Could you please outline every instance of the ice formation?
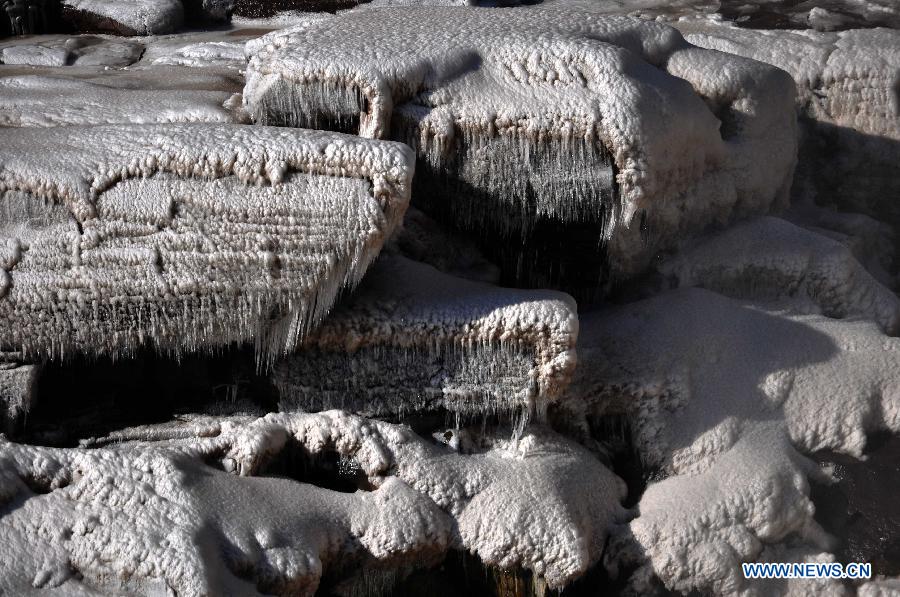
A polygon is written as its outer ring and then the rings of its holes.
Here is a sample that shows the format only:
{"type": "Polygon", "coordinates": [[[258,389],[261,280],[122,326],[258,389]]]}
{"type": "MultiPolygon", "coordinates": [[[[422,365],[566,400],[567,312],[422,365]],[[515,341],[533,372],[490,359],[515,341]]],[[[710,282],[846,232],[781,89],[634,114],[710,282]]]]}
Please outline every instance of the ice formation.
{"type": "Polygon", "coordinates": [[[66,66],[104,66],[117,67],[128,66],[139,59],[144,50],[144,46],[135,41],[106,36],[83,35],[75,37],[64,37],[48,36],[37,43],[5,42],[0,50],[0,63],[8,65],[21,65],[59,67],[66,66]]]}
{"type": "Polygon", "coordinates": [[[329,133],[230,125],[191,124],[0,129],[0,230],[4,236],[0,259],[0,349],[21,352],[24,359],[63,357],[71,353],[124,355],[146,345],[177,353],[250,340],[267,359],[291,349],[299,337],[326,314],[340,289],[356,284],[402,217],[408,203],[413,155],[403,145],[329,133]]]}
{"type": "Polygon", "coordinates": [[[184,10],[180,0],[63,0],[62,7],[63,19],[73,25],[76,30],[93,32],[100,31],[126,35],[148,35],[169,33],[181,27],[184,20],[184,10]]]}
{"type": "Polygon", "coordinates": [[[209,90],[190,90],[136,89],[111,86],[102,83],[59,76],[24,75],[0,78],[0,127],[37,127],[126,123],[138,124],[203,122],[212,123],[238,123],[246,121],[246,116],[234,94],[225,91],[209,90]]]}
{"type": "Polygon", "coordinates": [[[207,67],[211,66],[241,69],[246,66],[246,60],[244,54],[244,45],[236,42],[215,41],[190,44],[174,49],[171,53],[153,58],[152,63],[156,65],[166,65],[196,67],[207,67]]]}
{"type": "Polygon", "coordinates": [[[179,425],[119,432],[106,447],[55,449],[17,445],[0,440],[0,474],[4,479],[0,501],[0,587],[15,593],[32,588],[59,588],[69,594],[94,588],[171,591],[186,595],[236,593],[314,594],[324,576],[340,581],[365,569],[407,569],[432,564],[450,548],[472,550],[488,563],[502,567],[523,566],[544,578],[551,587],[563,586],[599,559],[609,525],[621,519],[624,485],[584,448],[549,431],[537,428],[515,443],[504,433],[479,437],[468,455],[423,440],[406,428],[332,411],[314,415],[270,415],[261,419],[201,419],[179,425]],[[287,458],[313,464],[332,453],[339,457],[349,477],[362,475],[366,491],[343,493],[272,475],[287,458]]]}
{"type": "Polygon", "coordinates": [[[794,84],[781,71],[760,63],[692,46],[665,25],[571,9],[426,8],[360,9],[274,33],[250,44],[245,101],[258,122],[358,131],[361,136],[396,139],[413,145],[419,157],[415,199],[425,210],[450,218],[462,228],[510,235],[509,246],[541,223],[592,224],[591,240],[597,249],[604,238],[609,239],[610,266],[618,275],[638,272],[656,251],[692,230],[735,217],[767,210],[786,196],[795,160],[794,84]]]}
{"type": "Polygon", "coordinates": [[[545,290],[512,290],[444,275],[429,266],[395,255],[381,257],[355,294],[337,308],[319,328],[310,334],[298,351],[279,362],[273,378],[281,393],[281,410],[317,411],[337,407],[372,416],[396,416],[414,412],[444,409],[461,413],[544,413],[548,404],[558,399],[574,371],[578,322],[575,302],[566,294],[545,290]]]}
{"type": "Polygon", "coordinates": [[[36,365],[20,365],[20,356],[16,354],[0,353],[0,433],[10,433],[16,429],[29,410],[34,399],[35,387],[39,369],[36,365]]]}
{"type": "Polygon", "coordinates": [[[835,32],[746,30],[727,25],[701,21],[688,21],[677,24],[691,43],[745,56],[775,65],[789,72],[797,83],[799,108],[805,124],[807,139],[801,151],[802,160],[797,190],[818,195],[819,200],[826,203],[836,203],[845,208],[880,215],[896,225],[900,222],[900,213],[893,199],[900,195],[900,101],[896,92],[900,81],[900,31],[884,28],[835,32]]]}
{"type": "Polygon", "coordinates": [[[734,298],[768,299],[790,310],[813,313],[819,312],[830,317],[864,317],[874,320],[887,332],[893,335],[900,333],[900,299],[867,271],[845,244],[778,218],[764,217],[741,223],[681,251],[659,266],[660,271],[671,278],[679,286],[700,286],[734,298]]]}
{"type": "Polygon", "coordinates": [[[650,485],[638,504],[639,516],[618,532],[607,557],[612,568],[628,563],[641,562],[645,569],[630,580],[638,585],[655,573],[669,589],[771,595],[773,586],[746,582],[739,574],[741,561],[798,561],[830,557],[827,538],[813,521],[807,478],[823,477],[802,455],[827,450],[863,457],[867,437],[879,431],[900,432],[900,340],[886,336],[872,321],[831,319],[820,315],[797,315],[695,289],[679,290],[582,318],[579,360],[569,399],[583,401],[593,413],[626,413],[632,422],[634,441],[643,462],[665,479],[650,485]],[[788,559],[778,559],[779,549],[798,548],[788,559]]]}

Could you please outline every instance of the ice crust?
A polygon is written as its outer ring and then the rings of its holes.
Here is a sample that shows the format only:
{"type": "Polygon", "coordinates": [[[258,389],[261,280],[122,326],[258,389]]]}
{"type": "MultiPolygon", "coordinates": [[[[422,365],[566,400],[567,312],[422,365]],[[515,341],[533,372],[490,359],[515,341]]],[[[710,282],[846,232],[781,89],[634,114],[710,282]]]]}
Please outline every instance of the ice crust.
{"type": "Polygon", "coordinates": [[[890,335],[900,334],[900,299],[866,270],[848,246],[823,234],[804,229],[785,220],[772,217],[763,217],[741,223],[681,251],[660,265],[660,271],[673,279],[677,286],[700,286],[727,296],[760,300],[768,299],[775,304],[796,312],[820,313],[832,317],[862,317],[874,320],[890,335]]]}
{"type": "Polygon", "coordinates": [[[173,352],[211,350],[234,342],[253,341],[261,358],[271,358],[292,348],[302,334],[324,317],[341,288],[355,286],[401,218],[409,200],[412,154],[402,145],[328,133],[230,125],[191,124],[0,129],[0,190],[3,242],[0,254],[0,348],[21,352],[24,358],[62,358],[72,353],[127,355],[146,345],[173,352]]]}
{"type": "Polygon", "coordinates": [[[63,18],[75,22],[77,29],[91,31],[104,31],[127,35],[148,35],[170,33],[181,27],[184,20],[184,10],[180,0],[63,0],[63,18]]]}
{"type": "Polygon", "coordinates": [[[503,567],[522,566],[545,578],[550,587],[560,587],[580,575],[599,558],[609,525],[623,517],[624,484],[581,446],[538,427],[515,443],[506,432],[481,435],[466,454],[423,440],[406,428],[333,411],[314,415],[271,414],[261,419],[203,419],[178,425],[127,430],[110,437],[115,443],[92,449],[51,449],[13,444],[0,439],[0,473],[3,477],[0,526],[0,587],[12,590],[107,586],[107,590],[158,588],[186,595],[259,592],[313,595],[324,573],[340,579],[366,569],[416,567],[432,564],[450,548],[473,550],[487,563],[503,567]],[[272,461],[293,450],[313,459],[334,452],[368,478],[372,491],[341,493],[290,480],[261,476],[272,461]]]}
{"type": "Polygon", "coordinates": [[[0,126],[13,127],[41,127],[69,125],[179,123],[199,122],[216,123],[240,123],[248,120],[240,105],[240,96],[225,91],[207,90],[181,90],[177,92],[166,90],[120,88],[101,83],[60,76],[26,75],[0,78],[0,126]]]}
{"type": "Polygon", "coordinates": [[[563,293],[546,290],[512,290],[453,277],[398,255],[385,255],[375,264],[355,294],[336,309],[319,328],[310,334],[297,352],[278,363],[273,378],[281,393],[281,409],[312,411],[341,408],[370,416],[393,416],[442,408],[459,413],[518,413],[543,416],[548,404],[557,400],[569,382],[576,365],[574,349],[579,328],[575,301],[563,293]]]}
{"type": "Polygon", "coordinates": [[[772,64],[789,72],[797,83],[799,107],[806,139],[801,150],[801,162],[795,189],[801,195],[810,195],[822,203],[836,204],[846,209],[879,215],[896,226],[900,221],[900,212],[895,205],[900,189],[900,100],[896,91],[900,82],[900,31],[883,28],[834,32],[746,30],[715,22],[688,21],[676,24],[693,44],[741,55],[772,64]]]}
{"type": "Polygon", "coordinates": [[[692,46],[668,26],[574,9],[427,8],[356,9],[334,17],[307,22],[250,43],[245,101],[258,122],[356,130],[365,137],[390,138],[410,143],[418,153],[417,200],[427,209],[447,214],[463,229],[494,229],[508,234],[523,233],[540,220],[587,221],[597,224],[596,241],[610,239],[611,268],[626,275],[642,268],[656,250],[692,230],[773,207],[786,196],[795,160],[794,85],[784,73],[767,65],[692,46]],[[642,214],[644,243],[634,214],[642,214]],[[721,131],[718,114],[727,120],[721,131]]]}
{"type": "Polygon", "coordinates": [[[886,336],[874,322],[792,314],[766,305],[726,298],[703,289],[683,289],[592,315],[581,314],[579,363],[569,399],[584,401],[589,411],[626,414],[632,422],[634,442],[643,463],[663,480],[650,484],[637,506],[639,516],[618,531],[606,558],[611,569],[640,562],[644,568],[629,579],[637,592],[648,589],[645,583],[655,575],[670,589],[728,594],[768,595],[820,589],[746,582],[740,574],[740,561],[798,561],[828,559],[831,542],[814,521],[807,479],[823,481],[827,474],[802,455],[827,450],[863,457],[868,435],[881,431],[900,433],[899,339],[886,336]],[[788,558],[779,560],[779,550],[797,548],[788,558]]]}

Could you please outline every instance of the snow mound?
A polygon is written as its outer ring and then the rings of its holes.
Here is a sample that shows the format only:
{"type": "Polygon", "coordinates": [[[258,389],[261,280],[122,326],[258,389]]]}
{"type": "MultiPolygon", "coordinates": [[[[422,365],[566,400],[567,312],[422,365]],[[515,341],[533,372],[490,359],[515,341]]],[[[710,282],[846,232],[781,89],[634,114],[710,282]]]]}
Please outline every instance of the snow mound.
{"type": "Polygon", "coordinates": [[[632,274],[645,266],[655,251],[697,228],[768,209],[784,198],[790,183],[796,149],[793,83],[784,73],[770,66],[688,45],[676,31],[664,25],[574,9],[426,8],[359,9],[271,34],[250,43],[245,101],[253,117],[261,123],[340,129],[375,138],[388,138],[409,143],[419,156],[415,195],[425,210],[448,218],[464,229],[492,231],[527,239],[530,229],[545,221],[591,224],[594,247],[609,239],[610,266],[619,274],[632,274]]]}
{"type": "Polygon", "coordinates": [[[473,550],[490,565],[528,567],[554,587],[567,583],[599,559],[609,524],[621,519],[624,484],[583,448],[547,430],[535,429],[516,443],[505,433],[485,434],[473,440],[472,453],[464,454],[421,439],[406,428],[333,411],[315,415],[273,414],[261,419],[200,419],[181,424],[126,430],[93,444],[99,447],[64,450],[0,443],[0,474],[4,478],[2,498],[0,580],[12,592],[23,588],[86,585],[127,583],[132,589],[153,584],[185,594],[274,592],[313,595],[324,572],[337,581],[366,569],[428,566],[449,548],[473,550]],[[367,477],[367,491],[342,493],[271,475],[266,471],[292,453],[311,462],[336,453],[346,474],[367,477]]]}
{"type": "Polygon", "coordinates": [[[13,127],[46,127],[70,125],[180,123],[198,122],[219,123],[237,123],[247,120],[232,92],[210,90],[173,90],[120,88],[101,83],[59,76],[26,75],[0,78],[0,126],[13,127]]]}
{"type": "Polygon", "coordinates": [[[660,271],[673,279],[677,286],[699,286],[734,298],[769,299],[795,312],[820,313],[830,317],[864,317],[874,320],[888,333],[894,335],[900,333],[900,299],[866,270],[848,246],[821,234],[801,228],[784,220],[771,217],[763,217],[739,224],[687,248],[661,264],[660,271]]]}
{"type": "Polygon", "coordinates": [[[341,287],[355,286],[401,219],[409,201],[412,155],[403,145],[329,133],[232,125],[193,124],[0,129],[0,230],[4,239],[0,245],[0,349],[21,352],[24,359],[63,357],[71,353],[126,355],[145,345],[176,353],[224,346],[233,342],[254,341],[259,357],[272,358],[293,348],[298,339],[325,316],[341,287]]]}
{"type": "Polygon", "coordinates": [[[582,401],[595,413],[628,415],[640,460],[662,480],[650,484],[637,506],[640,515],[618,532],[606,560],[611,569],[638,563],[644,568],[630,580],[638,592],[655,574],[669,589],[729,594],[770,595],[802,590],[797,586],[745,582],[740,572],[740,561],[829,561],[831,544],[813,519],[807,479],[825,480],[827,475],[802,455],[827,450],[863,457],[868,436],[881,431],[900,433],[900,340],[884,335],[873,322],[840,320],[768,310],[762,305],[726,298],[705,290],[685,288],[593,315],[581,314],[580,363],[569,398],[582,401]],[[783,549],[799,550],[784,556],[783,549]]]}
{"type": "Polygon", "coordinates": [[[102,31],[122,35],[149,35],[169,33],[181,27],[184,20],[184,11],[181,0],[62,0],[62,18],[73,26],[76,30],[94,32],[102,31]]]}
{"type": "Polygon", "coordinates": [[[332,408],[343,408],[374,417],[443,408],[460,413],[544,413],[548,404],[558,399],[575,370],[575,346],[578,330],[577,308],[571,297],[555,291],[506,289],[445,275],[429,266],[394,255],[382,257],[371,269],[355,294],[335,309],[323,324],[306,339],[299,351],[277,363],[273,381],[281,392],[281,410],[317,411],[332,408]]]}

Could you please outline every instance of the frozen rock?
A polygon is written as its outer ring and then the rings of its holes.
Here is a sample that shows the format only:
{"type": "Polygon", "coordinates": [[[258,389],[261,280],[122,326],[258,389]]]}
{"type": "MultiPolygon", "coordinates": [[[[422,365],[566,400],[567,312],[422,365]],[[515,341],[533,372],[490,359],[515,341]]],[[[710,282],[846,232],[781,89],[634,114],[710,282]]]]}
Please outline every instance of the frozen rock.
{"type": "Polygon", "coordinates": [[[542,415],[548,404],[557,400],[574,372],[578,325],[576,305],[568,295],[552,291],[507,289],[448,276],[426,265],[398,256],[383,256],[364,280],[357,292],[339,307],[306,339],[299,351],[278,363],[273,378],[281,393],[281,409],[315,411],[338,407],[373,416],[399,416],[410,412],[446,409],[460,413],[535,413],[542,415]]]}
{"type": "Polygon", "coordinates": [[[0,62],[10,66],[18,65],[54,67],[71,66],[103,66],[118,67],[127,66],[138,60],[144,50],[144,46],[137,42],[116,38],[84,35],[66,38],[54,36],[42,37],[39,43],[32,43],[34,38],[26,38],[29,43],[23,43],[17,40],[5,42],[0,50],[0,62]]]}
{"type": "Polygon", "coordinates": [[[354,131],[364,136],[405,141],[415,148],[419,157],[415,196],[422,208],[483,237],[485,246],[525,244],[523,249],[506,260],[508,269],[531,262],[528,241],[543,234],[558,243],[559,233],[574,237],[578,225],[587,228],[572,265],[598,260],[601,242],[608,240],[608,264],[616,276],[640,272],[657,250],[701,227],[769,209],[787,196],[795,159],[794,87],[788,76],[770,66],[691,46],[665,25],[571,9],[483,9],[431,8],[359,9],[278,32],[251,43],[245,102],[258,122],[354,131]]]}
{"type": "Polygon", "coordinates": [[[149,35],[169,33],[181,27],[184,20],[184,10],[180,0],[62,0],[62,19],[78,31],[95,32],[106,32],[121,35],[149,35]]]}
{"type": "MultiPolygon", "coordinates": [[[[638,591],[654,575],[672,590],[755,595],[785,594],[802,590],[793,584],[749,583],[740,574],[741,561],[830,561],[831,542],[814,521],[807,479],[825,480],[825,474],[802,455],[828,450],[862,457],[869,434],[900,429],[899,340],[885,336],[873,322],[828,319],[817,315],[792,315],[696,289],[675,291],[592,316],[583,314],[578,369],[571,396],[606,414],[626,413],[631,421],[636,448],[644,465],[657,474],[637,505],[640,515],[617,533],[607,556],[611,568],[638,563],[644,568],[630,580],[638,591]],[[799,549],[783,559],[777,556],[785,549],[799,549]]],[[[804,587],[804,592],[839,591],[840,587],[804,587]]]]}
{"type": "Polygon", "coordinates": [[[39,366],[18,363],[15,355],[0,353],[0,433],[9,434],[13,432],[30,409],[33,403],[39,366]]]}
{"type": "MultiPolygon", "coordinates": [[[[264,473],[291,453],[309,459],[330,453],[339,458],[344,470],[363,477],[377,495],[389,487],[409,487],[440,509],[430,524],[420,523],[421,506],[403,528],[411,526],[451,530],[449,541],[432,541],[434,549],[466,549],[478,555],[485,564],[505,568],[522,567],[543,578],[552,589],[567,585],[600,559],[609,526],[625,517],[620,502],[625,492],[624,484],[583,447],[540,426],[533,426],[515,441],[505,429],[470,434],[469,452],[459,452],[448,446],[426,441],[404,426],[372,421],[337,411],[314,414],[273,414],[251,422],[198,421],[193,436],[183,429],[148,428],[116,434],[108,440],[126,442],[121,450],[150,441],[162,441],[246,477],[264,473]],[[449,515],[450,526],[441,521],[449,515]]],[[[395,543],[413,533],[390,531],[395,543]]],[[[299,514],[285,514],[288,521],[299,514]]]]}
{"type": "Polygon", "coordinates": [[[400,222],[408,202],[413,155],[402,145],[327,133],[234,125],[192,124],[0,129],[0,231],[4,237],[0,249],[0,349],[17,351],[30,358],[61,357],[73,353],[127,355],[144,346],[177,353],[253,341],[260,357],[271,358],[293,348],[298,339],[325,316],[341,288],[356,285],[384,242],[400,222]]]}
{"type": "Polygon", "coordinates": [[[246,66],[246,60],[244,54],[244,44],[235,42],[217,41],[210,42],[200,42],[183,46],[173,50],[170,54],[162,55],[153,59],[153,64],[194,67],[207,67],[211,66],[241,69],[246,66]]]}
{"type": "Polygon", "coordinates": [[[900,209],[895,198],[900,196],[900,106],[896,91],[900,82],[900,31],[888,29],[851,30],[832,33],[746,30],[709,22],[689,21],[677,24],[691,43],[748,57],[775,65],[789,72],[797,83],[799,107],[805,131],[797,188],[805,194],[815,196],[819,202],[835,204],[853,211],[862,211],[885,218],[896,227],[900,222],[900,209]]]}
{"type": "Polygon", "coordinates": [[[820,476],[812,462],[797,454],[777,425],[751,424],[742,437],[716,457],[708,469],[695,474],[678,475],[650,485],[638,504],[640,515],[611,539],[607,558],[614,569],[624,564],[645,566],[632,574],[632,590],[640,594],[650,589],[647,581],[655,575],[670,589],[683,594],[695,591],[717,595],[760,596],[814,594],[847,595],[838,582],[825,580],[753,581],[744,578],[740,563],[758,561],[829,562],[835,559],[828,553],[829,539],[813,518],[814,507],[809,498],[808,476],[820,476]],[[789,542],[795,547],[786,554],[784,544],[789,542]]]}
{"type": "Polygon", "coordinates": [[[168,594],[191,595],[236,594],[313,595],[324,575],[342,578],[370,568],[426,565],[445,551],[451,537],[450,520],[429,499],[395,478],[388,478],[372,492],[343,493],[273,476],[235,476],[205,463],[216,463],[215,442],[194,436],[195,447],[148,443],[96,450],[39,448],[8,443],[0,437],[0,474],[3,480],[0,506],[0,589],[13,594],[56,589],[65,594],[168,594]]]}
{"type": "Polygon", "coordinates": [[[871,275],[856,258],[848,246],[821,234],[806,230],[779,218],[763,217],[741,223],[685,249],[660,265],[659,269],[679,286],[698,286],[735,298],[746,298],[758,301],[766,299],[795,312],[823,314],[830,317],[862,317],[874,320],[888,333],[894,335],[900,333],[900,299],[871,275]]]}
{"type": "Polygon", "coordinates": [[[19,45],[4,47],[0,53],[0,60],[3,64],[12,65],[53,66],[66,66],[69,53],[64,48],[56,47],[50,47],[28,44],[30,45],[19,45]]]}
{"type": "Polygon", "coordinates": [[[825,449],[861,457],[869,434],[881,431],[897,432],[900,428],[899,367],[900,339],[886,336],[873,321],[837,320],[817,315],[793,315],[780,311],[766,311],[762,305],[726,298],[705,290],[685,288],[593,316],[583,315],[578,367],[569,395],[608,412],[629,412],[635,417],[637,444],[646,463],[676,473],[703,467],[707,458],[732,446],[746,420],[783,420],[794,444],[807,455],[825,449]],[[668,421],[673,416],[677,426],[668,421]]]}
{"type": "Polygon", "coordinates": [[[0,126],[13,127],[47,127],[69,125],[86,125],[124,123],[138,124],[203,122],[214,123],[240,123],[248,120],[240,105],[240,96],[225,91],[205,90],[167,90],[122,88],[95,82],[60,76],[28,75],[0,78],[0,126]]]}

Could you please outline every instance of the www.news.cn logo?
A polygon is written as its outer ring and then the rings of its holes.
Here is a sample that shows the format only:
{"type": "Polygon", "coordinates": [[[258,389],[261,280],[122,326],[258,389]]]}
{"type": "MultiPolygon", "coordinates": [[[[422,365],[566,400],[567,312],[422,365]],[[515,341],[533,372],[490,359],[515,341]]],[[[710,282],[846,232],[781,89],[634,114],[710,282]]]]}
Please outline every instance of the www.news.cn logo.
{"type": "Polygon", "coordinates": [[[749,579],[803,579],[820,578],[843,579],[871,579],[872,572],[870,563],[850,563],[846,565],[838,563],[742,563],[744,578],[749,579]]]}

